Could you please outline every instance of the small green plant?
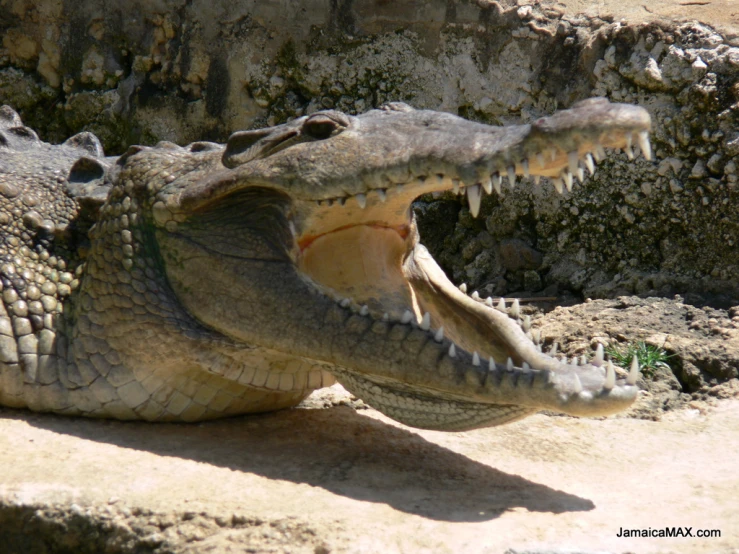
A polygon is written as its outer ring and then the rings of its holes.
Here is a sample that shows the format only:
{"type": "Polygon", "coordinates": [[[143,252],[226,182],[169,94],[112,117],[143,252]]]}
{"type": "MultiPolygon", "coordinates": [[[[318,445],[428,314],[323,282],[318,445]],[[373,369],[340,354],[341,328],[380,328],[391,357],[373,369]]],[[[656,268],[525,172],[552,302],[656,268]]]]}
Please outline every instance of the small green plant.
{"type": "Polygon", "coordinates": [[[670,369],[668,361],[675,354],[668,354],[663,348],[648,344],[642,341],[628,343],[622,346],[611,345],[605,348],[605,352],[610,358],[614,364],[628,371],[631,365],[634,356],[636,356],[642,373],[646,376],[652,376],[657,369],[662,368],[670,369]]]}

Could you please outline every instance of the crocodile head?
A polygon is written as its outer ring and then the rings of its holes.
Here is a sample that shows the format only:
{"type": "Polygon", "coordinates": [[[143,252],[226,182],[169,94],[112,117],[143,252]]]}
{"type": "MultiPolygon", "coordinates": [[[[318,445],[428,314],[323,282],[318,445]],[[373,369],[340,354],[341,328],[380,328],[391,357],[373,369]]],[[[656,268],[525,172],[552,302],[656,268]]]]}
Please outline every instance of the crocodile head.
{"type": "MultiPolygon", "coordinates": [[[[513,182],[518,175],[550,178],[560,193],[604,154],[604,147],[622,148],[631,156],[632,141],[649,157],[649,115],[641,108],[592,99],[528,125],[499,128],[476,123],[448,114],[414,109],[398,103],[354,117],[335,111],[319,112],[273,128],[235,133],[224,148],[202,142],[191,146],[185,156],[175,156],[160,146],[169,162],[148,163],[159,168],[149,176],[146,217],[152,222],[151,243],[155,243],[173,293],[198,324],[241,345],[255,345],[274,354],[269,373],[281,373],[293,360],[318,365],[369,404],[393,418],[413,426],[437,429],[465,429],[509,422],[543,409],[581,416],[607,415],[627,408],[636,398],[637,367],[624,379],[618,379],[599,351],[589,363],[556,359],[542,352],[533,341],[529,320],[520,316],[518,303],[507,306],[468,296],[453,285],[420,242],[410,204],[422,194],[452,190],[466,195],[472,215],[478,215],[482,195],[499,189],[502,176],[513,182]]],[[[125,182],[127,161],[144,155],[132,150],[122,161],[118,183],[125,182]]]]}

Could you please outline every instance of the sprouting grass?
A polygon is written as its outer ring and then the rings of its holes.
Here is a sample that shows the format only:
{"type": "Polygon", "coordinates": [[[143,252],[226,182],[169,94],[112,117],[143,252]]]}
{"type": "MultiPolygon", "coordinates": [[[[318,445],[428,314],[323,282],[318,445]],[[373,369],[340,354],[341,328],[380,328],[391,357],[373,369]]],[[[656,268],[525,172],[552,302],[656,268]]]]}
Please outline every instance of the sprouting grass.
{"type": "Polygon", "coordinates": [[[652,376],[657,369],[662,368],[670,369],[668,361],[675,354],[668,354],[663,348],[647,344],[643,341],[629,342],[628,344],[621,346],[612,345],[605,348],[605,352],[610,358],[614,364],[628,371],[631,365],[634,356],[636,355],[642,374],[648,376],[652,376]]]}

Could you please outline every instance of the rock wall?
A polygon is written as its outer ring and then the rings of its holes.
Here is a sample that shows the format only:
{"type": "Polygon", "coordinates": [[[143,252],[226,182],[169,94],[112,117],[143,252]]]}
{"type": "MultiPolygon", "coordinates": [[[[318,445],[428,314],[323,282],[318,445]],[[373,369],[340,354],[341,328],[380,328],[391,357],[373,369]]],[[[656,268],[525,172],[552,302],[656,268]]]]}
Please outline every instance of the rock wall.
{"type": "Polygon", "coordinates": [[[694,294],[699,301],[728,306],[739,303],[739,130],[737,119],[739,92],[739,43],[703,24],[660,22],[629,24],[611,17],[572,16],[555,3],[448,0],[386,0],[232,1],[18,0],[0,3],[0,103],[10,104],[48,141],[59,141],[83,129],[97,133],[109,153],[120,153],[131,143],[223,141],[235,130],[268,125],[328,107],[356,114],[392,99],[502,125],[529,121],[592,95],[643,105],[653,114],[655,161],[628,161],[622,153],[613,156],[572,192],[559,197],[551,187],[525,182],[485,199],[480,217],[472,219],[463,202],[452,196],[422,199],[417,205],[423,239],[452,278],[486,294],[521,294],[611,297],[620,294],[694,294]]]}

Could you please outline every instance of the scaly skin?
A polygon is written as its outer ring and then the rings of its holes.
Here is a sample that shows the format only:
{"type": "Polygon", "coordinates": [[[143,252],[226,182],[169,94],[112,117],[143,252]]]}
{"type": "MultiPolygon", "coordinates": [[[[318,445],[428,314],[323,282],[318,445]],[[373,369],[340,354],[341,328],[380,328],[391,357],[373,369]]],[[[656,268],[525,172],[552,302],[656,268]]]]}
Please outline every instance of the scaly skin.
{"type": "Polygon", "coordinates": [[[354,117],[333,111],[320,112],[274,128],[233,134],[226,146],[198,142],[183,148],[164,142],[152,148],[134,147],[117,160],[105,158],[95,136],[83,133],[56,147],[41,143],[10,108],[0,108],[0,196],[2,306],[0,310],[0,404],[79,415],[133,419],[190,421],[295,406],[311,391],[338,381],[388,416],[417,427],[457,430],[507,423],[543,409],[585,416],[607,415],[627,408],[636,397],[637,367],[622,381],[597,353],[591,365],[561,362],[540,352],[516,305],[496,308],[455,288],[419,241],[410,205],[421,193],[463,189],[476,216],[481,195],[500,186],[500,176],[533,175],[551,177],[559,191],[606,147],[629,148],[635,140],[648,157],[649,115],[640,108],[593,99],[529,125],[500,128],[474,123],[448,114],[415,110],[398,103],[354,117]]]}

